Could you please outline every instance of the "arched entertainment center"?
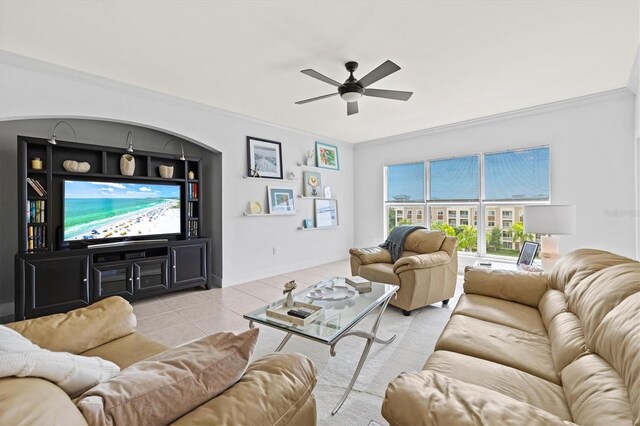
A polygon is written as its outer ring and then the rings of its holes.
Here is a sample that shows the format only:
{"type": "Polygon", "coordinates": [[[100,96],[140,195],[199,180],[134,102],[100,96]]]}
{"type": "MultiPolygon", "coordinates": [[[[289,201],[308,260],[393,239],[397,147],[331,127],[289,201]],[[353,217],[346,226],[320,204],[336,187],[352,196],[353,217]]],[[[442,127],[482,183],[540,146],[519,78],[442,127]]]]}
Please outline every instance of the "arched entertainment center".
{"type": "MultiPolygon", "coordinates": [[[[132,300],[192,287],[210,287],[219,285],[221,274],[221,154],[196,142],[165,132],[140,126],[93,119],[72,119],[62,118],[19,120],[16,152],[18,176],[16,188],[18,235],[15,260],[15,319],[31,318],[84,306],[111,295],[119,295],[132,300]],[[134,226],[114,232],[96,227],[77,240],[64,237],[65,186],[71,183],[93,184],[107,186],[137,185],[143,188],[172,188],[181,195],[172,208],[180,211],[170,232],[147,233],[134,226]],[[62,119],[69,121],[78,135],[78,142],[69,130],[59,127],[57,145],[48,142],[53,126],[62,119]],[[123,154],[135,157],[136,168],[132,175],[122,175],[119,163],[123,154]],[[65,159],[88,163],[91,169],[85,174],[66,170],[63,166],[65,159]],[[42,195],[27,182],[27,178],[37,181],[47,193],[42,195]],[[160,166],[173,167],[173,176],[160,175],[160,166]],[[37,156],[43,163],[42,168],[34,169],[32,161],[37,156]],[[133,152],[127,152],[129,133],[133,134],[133,152]],[[41,215],[37,220],[31,208],[37,205],[41,215]]],[[[144,219],[131,216],[129,224],[144,219]]]]}

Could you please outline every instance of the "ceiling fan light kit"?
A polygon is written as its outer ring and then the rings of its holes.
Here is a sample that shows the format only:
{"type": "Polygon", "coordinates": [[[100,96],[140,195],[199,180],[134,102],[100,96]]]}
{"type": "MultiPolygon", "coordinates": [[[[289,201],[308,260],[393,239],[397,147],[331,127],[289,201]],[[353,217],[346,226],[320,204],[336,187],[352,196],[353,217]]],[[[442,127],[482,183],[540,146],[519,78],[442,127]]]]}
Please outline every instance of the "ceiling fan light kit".
{"type": "Polygon", "coordinates": [[[398,65],[388,60],[359,80],[355,78],[353,74],[358,69],[358,63],[353,61],[348,62],[344,65],[350,75],[346,81],[342,84],[311,69],[301,70],[302,73],[332,85],[338,88],[337,93],[333,93],[312,98],[296,102],[296,104],[303,104],[331,97],[339,94],[342,99],[347,102],[347,115],[352,115],[358,113],[358,102],[363,96],[367,96],[406,101],[412,96],[412,92],[375,89],[367,89],[368,86],[393,73],[401,69],[398,65]]]}

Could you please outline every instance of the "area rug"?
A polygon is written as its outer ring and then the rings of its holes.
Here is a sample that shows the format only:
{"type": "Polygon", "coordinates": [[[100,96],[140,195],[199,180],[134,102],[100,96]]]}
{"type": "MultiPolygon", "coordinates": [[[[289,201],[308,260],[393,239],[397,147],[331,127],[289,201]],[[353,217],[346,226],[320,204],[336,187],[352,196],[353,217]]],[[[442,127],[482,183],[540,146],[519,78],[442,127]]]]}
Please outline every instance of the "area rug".
{"type": "MultiPolygon", "coordinates": [[[[439,303],[414,311],[410,317],[405,317],[399,309],[389,306],[384,315],[378,331],[378,337],[385,339],[397,334],[396,340],[388,345],[374,343],[356,384],[338,413],[332,417],[331,412],[348,386],[365,344],[366,340],[354,336],[346,337],[336,345],[336,357],[331,357],[327,346],[294,335],[282,350],[286,352],[299,352],[313,360],[318,370],[318,382],[314,391],[317,402],[318,425],[357,425],[367,426],[372,422],[384,425],[388,424],[381,415],[381,408],[388,383],[403,371],[413,371],[420,370],[433,350],[436,342],[450,316],[461,290],[459,284],[455,296],[447,306],[439,303]]],[[[274,351],[286,334],[262,325],[259,339],[254,356],[258,357],[274,351]]],[[[377,316],[378,311],[373,311],[355,329],[369,332],[377,316]]]]}

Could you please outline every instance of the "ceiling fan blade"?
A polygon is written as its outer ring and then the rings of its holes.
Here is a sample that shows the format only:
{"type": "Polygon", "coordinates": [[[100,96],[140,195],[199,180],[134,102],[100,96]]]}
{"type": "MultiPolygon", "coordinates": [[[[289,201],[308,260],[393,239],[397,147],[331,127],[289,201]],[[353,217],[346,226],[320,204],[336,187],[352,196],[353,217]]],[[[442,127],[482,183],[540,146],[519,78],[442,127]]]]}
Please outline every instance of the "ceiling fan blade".
{"type": "Polygon", "coordinates": [[[295,104],[299,104],[299,105],[315,101],[319,100],[333,96],[338,95],[338,92],[334,93],[333,93],[326,95],[320,96],[304,100],[295,102],[295,104]]]}
{"type": "Polygon", "coordinates": [[[350,115],[356,114],[359,112],[358,107],[358,102],[356,101],[354,102],[348,102],[347,105],[347,113],[348,117],[350,115]]]}
{"type": "Polygon", "coordinates": [[[342,86],[340,85],[342,84],[330,78],[325,76],[314,70],[310,69],[304,69],[306,70],[301,70],[302,73],[322,81],[330,84],[336,87],[342,86]]]}
{"type": "Polygon", "coordinates": [[[397,100],[406,101],[412,96],[413,92],[376,89],[366,89],[363,96],[367,96],[383,98],[397,100]]]}
{"type": "Polygon", "coordinates": [[[398,65],[389,60],[387,60],[382,64],[360,79],[358,82],[365,88],[371,84],[401,69],[398,65]]]}

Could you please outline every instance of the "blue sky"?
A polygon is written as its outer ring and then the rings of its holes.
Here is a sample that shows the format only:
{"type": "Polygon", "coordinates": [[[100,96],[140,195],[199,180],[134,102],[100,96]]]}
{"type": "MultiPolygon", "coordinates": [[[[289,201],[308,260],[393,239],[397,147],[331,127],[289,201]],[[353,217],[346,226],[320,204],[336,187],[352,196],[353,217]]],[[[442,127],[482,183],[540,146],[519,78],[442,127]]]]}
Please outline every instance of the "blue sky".
{"type": "Polygon", "coordinates": [[[178,198],[180,195],[180,187],[176,185],[141,184],[133,183],[98,182],[76,181],[70,181],[68,179],[65,183],[65,198],[166,198],[178,198]]]}
{"type": "MultiPolygon", "coordinates": [[[[484,159],[485,179],[485,201],[549,199],[549,149],[544,147],[525,150],[486,154],[484,159]]],[[[431,200],[450,200],[455,201],[479,199],[479,182],[478,169],[479,155],[430,161],[430,185],[431,200]]],[[[387,166],[387,201],[423,201],[425,189],[424,162],[387,166]]]]}

